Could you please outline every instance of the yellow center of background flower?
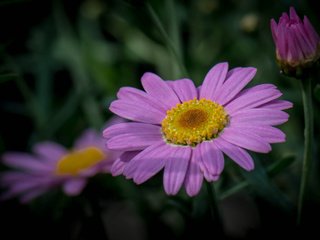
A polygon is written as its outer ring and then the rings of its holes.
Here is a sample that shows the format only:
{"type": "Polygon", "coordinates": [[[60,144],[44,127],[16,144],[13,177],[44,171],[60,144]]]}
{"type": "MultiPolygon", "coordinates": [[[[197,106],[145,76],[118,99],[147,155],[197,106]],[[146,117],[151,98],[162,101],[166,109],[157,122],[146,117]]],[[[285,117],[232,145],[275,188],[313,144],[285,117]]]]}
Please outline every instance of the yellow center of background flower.
{"type": "Polygon", "coordinates": [[[204,141],[210,140],[218,136],[218,134],[228,124],[228,116],[223,107],[217,103],[210,100],[204,99],[197,100],[196,98],[179,104],[167,111],[166,117],[162,120],[162,132],[165,140],[169,143],[180,145],[187,145],[194,146],[204,141]]]}
{"type": "Polygon", "coordinates": [[[99,149],[95,147],[88,147],[88,148],[81,150],[71,152],[60,159],[57,164],[56,173],[60,175],[70,174],[71,175],[76,175],[81,171],[89,168],[92,167],[97,164],[101,161],[106,158],[106,155],[99,149]]]}

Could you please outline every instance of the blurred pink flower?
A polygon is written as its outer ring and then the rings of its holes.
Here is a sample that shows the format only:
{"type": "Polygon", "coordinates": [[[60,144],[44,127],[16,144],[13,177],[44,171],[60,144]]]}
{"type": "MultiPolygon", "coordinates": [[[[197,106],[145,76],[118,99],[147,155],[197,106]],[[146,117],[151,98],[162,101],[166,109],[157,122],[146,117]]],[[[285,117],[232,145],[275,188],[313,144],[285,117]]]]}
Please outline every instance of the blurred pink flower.
{"type": "Polygon", "coordinates": [[[76,141],[71,151],[58,144],[53,142],[40,142],[33,147],[33,155],[28,153],[14,152],[5,153],[2,157],[2,162],[9,167],[16,168],[15,170],[10,170],[1,174],[0,181],[1,185],[8,189],[1,197],[2,200],[14,197],[20,197],[22,202],[27,202],[45,193],[58,186],[62,186],[65,193],[71,196],[80,194],[86,184],[89,177],[101,172],[109,172],[112,164],[118,156],[118,152],[113,152],[106,150],[103,140],[99,133],[91,129],[87,129],[76,141]]]}
{"type": "Polygon", "coordinates": [[[284,71],[289,72],[298,68],[299,67],[303,68],[311,65],[320,58],[320,38],[307,17],[304,16],[303,22],[299,17],[293,7],[290,7],[290,14],[283,13],[279,20],[278,25],[274,19],[271,20],[271,25],[272,35],[275,43],[276,49],[276,57],[280,66],[284,71]]]}

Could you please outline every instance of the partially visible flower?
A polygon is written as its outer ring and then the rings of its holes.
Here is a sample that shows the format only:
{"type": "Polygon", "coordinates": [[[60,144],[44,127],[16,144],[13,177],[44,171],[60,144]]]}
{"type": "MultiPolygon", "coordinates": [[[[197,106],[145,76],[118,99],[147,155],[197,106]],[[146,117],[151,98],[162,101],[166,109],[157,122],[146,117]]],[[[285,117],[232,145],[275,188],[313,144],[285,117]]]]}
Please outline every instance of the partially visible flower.
{"type": "Polygon", "coordinates": [[[271,26],[272,34],[276,47],[276,57],[279,64],[281,68],[286,74],[291,73],[295,74],[299,71],[303,71],[304,68],[312,66],[320,57],[320,38],[307,17],[304,16],[303,22],[299,17],[293,7],[290,7],[290,14],[283,13],[279,20],[278,25],[274,19],[271,20],[271,26]]]}
{"type": "Polygon", "coordinates": [[[102,137],[99,133],[91,129],[87,129],[76,141],[73,148],[69,150],[54,142],[40,142],[33,147],[33,155],[28,153],[14,152],[5,153],[2,157],[2,162],[6,165],[15,169],[1,174],[0,180],[1,186],[8,189],[1,197],[1,199],[6,199],[19,196],[22,202],[27,202],[47,192],[56,187],[61,186],[66,194],[72,196],[80,194],[87,182],[88,178],[100,172],[110,172],[111,165],[118,156],[117,152],[110,151],[106,150],[102,137]]]}
{"type": "Polygon", "coordinates": [[[188,196],[193,196],[199,193],[204,178],[209,182],[218,180],[224,168],[224,153],[244,169],[249,171],[254,168],[254,161],[246,150],[264,153],[271,151],[271,143],[285,142],[285,134],[274,126],[287,122],[289,115],[281,110],[293,107],[290,102],[277,99],[283,94],[273,84],[263,84],[243,90],[255,75],[257,69],[250,67],[228,70],[228,63],[220,63],[213,67],[207,74],[201,87],[196,87],[190,79],[183,79],[172,81],[165,81],[153,73],[145,73],[142,77],[141,81],[144,91],[129,87],[122,87],[117,94],[118,99],[111,103],[110,110],[116,114],[133,122],[116,124],[104,130],[104,136],[107,140],[107,148],[124,152],[114,163],[111,170],[113,175],[124,175],[138,184],[145,182],[164,168],[163,184],[167,194],[175,195],[184,184],[188,196]]]}

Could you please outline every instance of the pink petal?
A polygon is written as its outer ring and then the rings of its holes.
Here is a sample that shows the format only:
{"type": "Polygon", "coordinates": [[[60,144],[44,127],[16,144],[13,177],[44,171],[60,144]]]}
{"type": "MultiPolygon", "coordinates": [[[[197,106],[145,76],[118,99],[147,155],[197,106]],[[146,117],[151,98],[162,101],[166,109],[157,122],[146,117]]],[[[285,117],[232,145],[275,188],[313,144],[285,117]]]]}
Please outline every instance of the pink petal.
{"type": "Polygon", "coordinates": [[[245,131],[235,127],[228,127],[223,130],[219,137],[233,144],[246,149],[257,152],[266,153],[270,152],[271,151],[271,147],[269,143],[254,133],[245,131]]]}
{"type": "Polygon", "coordinates": [[[201,159],[202,167],[203,165],[202,170],[205,174],[205,176],[208,182],[209,181],[216,180],[217,176],[219,176],[223,170],[224,166],[224,158],[222,152],[216,146],[214,142],[204,142],[200,144],[201,159]]]}
{"type": "Polygon", "coordinates": [[[18,182],[16,183],[11,185],[10,188],[10,193],[13,195],[21,194],[22,193],[33,189],[36,188],[42,187],[44,185],[43,182],[42,183],[40,179],[33,179],[32,177],[28,177],[30,178],[25,181],[18,182]]]}
{"type": "Polygon", "coordinates": [[[202,184],[203,180],[203,175],[201,172],[198,162],[200,161],[201,157],[201,156],[194,151],[192,151],[192,154],[187,173],[185,177],[185,181],[184,183],[186,190],[187,194],[191,197],[197,195],[201,189],[202,184]]]}
{"type": "Polygon", "coordinates": [[[30,179],[30,173],[20,172],[21,171],[16,171],[10,170],[12,171],[8,171],[1,173],[0,178],[0,182],[1,186],[5,187],[8,185],[13,185],[19,182],[29,181],[27,180],[30,179]]]}
{"type": "Polygon", "coordinates": [[[295,7],[290,7],[289,11],[290,15],[289,14],[290,18],[290,19],[295,20],[298,22],[302,22],[301,21],[294,8],[295,7]]]}
{"type": "Polygon", "coordinates": [[[294,25],[293,27],[295,31],[296,39],[297,37],[301,50],[302,48],[306,58],[309,57],[315,53],[317,49],[317,44],[313,44],[312,41],[309,40],[308,35],[305,30],[302,24],[298,24],[300,25],[294,25]]]}
{"type": "Polygon", "coordinates": [[[167,82],[175,92],[179,98],[181,102],[183,102],[197,98],[198,94],[197,95],[197,90],[192,80],[188,79],[179,79],[181,80],[167,81],[167,82]]]}
{"type": "Polygon", "coordinates": [[[170,151],[170,155],[167,156],[167,160],[165,166],[163,182],[165,191],[168,195],[175,195],[180,189],[185,179],[185,176],[188,170],[188,168],[191,156],[191,148],[189,147],[175,147],[170,151]]]}
{"type": "Polygon", "coordinates": [[[219,91],[218,95],[217,96],[216,101],[222,105],[226,104],[227,103],[243,89],[252,79],[256,73],[256,69],[251,67],[246,67],[248,68],[243,68],[239,71],[229,77],[225,82],[219,91]]]}
{"type": "Polygon", "coordinates": [[[155,74],[151,73],[146,73],[141,77],[141,82],[143,87],[147,93],[166,105],[168,109],[172,108],[174,106],[178,103],[180,102],[179,99],[173,90],[173,89],[168,86],[168,84],[155,74]]]}
{"type": "Polygon", "coordinates": [[[284,12],[283,14],[282,12],[282,15],[279,20],[279,24],[284,25],[284,26],[289,23],[290,20],[288,14],[284,12]]]}
{"type": "Polygon", "coordinates": [[[230,120],[230,124],[244,122],[260,125],[271,125],[273,126],[282,124],[287,121],[288,121],[289,115],[286,113],[282,111],[271,109],[260,108],[258,109],[253,109],[243,110],[236,112],[233,116],[232,114],[230,120]]]}
{"type": "Polygon", "coordinates": [[[227,74],[228,70],[228,63],[219,63],[212,67],[205,77],[205,78],[202,84],[200,92],[200,99],[203,98],[208,99],[214,101],[216,100],[216,96],[222,86],[227,74]]]}
{"type": "Polygon", "coordinates": [[[96,147],[100,149],[104,149],[104,140],[101,135],[101,133],[99,133],[95,130],[93,129],[86,129],[81,135],[75,142],[74,147],[74,149],[83,149],[88,147],[92,147],[92,146],[96,147]]]}
{"type": "Polygon", "coordinates": [[[302,51],[299,46],[298,41],[292,28],[288,28],[287,31],[287,36],[288,50],[286,58],[287,61],[295,63],[297,62],[304,57],[302,51]]]}
{"type": "Polygon", "coordinates": [[[287,35],[287,31],[285,25],[286,24],[283,24],[279,23],[278,28],[278,36],[276,44],[276,47],[281,58],[282,59],[287,59],[288,47],[287,35]]]}
{"type": "Polygon", "coordinates": [[[120,117],[114,115],[112,116],[108,119],[108,120],[103,126],[103,128],[106,128],[112,126],[116,124],[118,124],[126,122],[126,120],[120,117]]]}
{"type": "Polygon", "coordinates": [[[211,182],[217,180],[219,177],[219,175],[213,175],[211,170],[211,173],[205,165],[204,164],[204,160],[203,162],[202,158],[201,145],[203,144],[198,144],[197,146],[193,148],[193,153],[194,151],[195,156],[201,156],[198,158],[198,162],[197,162],[204,177],[207,181],[211,182]]]}
{"type": "Polygon", "coordinates": [[[21,169],[32,172],[42,172],[46,173],[52,171],[52,165],[50,164],[46,164],[45,162],[41,161],[29,154],[24,153],[20,153],[16,152],[18,153],[7,153],[2,156],[3,163],[7,165],[12,167],[21,169]]]}
{"type": "Polygon", "coordinates": [[[229,78],[233,75],[235,75],[243,70],[243,67],[235,67],[237,68],[230,69],[227,74],[226,77],[227,80],[229,78]]]}
{"type": "Polygon", "coordinates": [[[7,200],[11,198],[15,197],[19,195],[27,195],[31,192],[49,188],[52,186],[53,182],[51,178],[35,178],[34,176],[30,175],[28,175],[30,176],[22,181],[11,183],[7,186],[9,189],[8,191],[1,195],[0,200],[7,200]]]}
{"type": "Polygon", "coordinates": [[[240,92],[239,93],[235,98],[235,99],[242,96],[247,94],[249,93],[261,91],[272,90],[277,89],[277,87],[275,85],[271,84],[260,84],[258,85],[257,85],[253,87],[245,89],[240,92]]]}
{"type": "Polygon", "coordinates": [[[123,174],[124,169],[127,163],[120,160],[120,158],[118,158],[113,164],[111,170],[112,176],[118,176],[122,174],[123,174]]]}
{"type": "Polygon", "coordinates": [[[111,172],[113,176],[117,176],[123,174],[124,169],[128,162],[136,156],[141,151],[132,151],[128,152],[124,152],[113,164],[111,170],[111,172]]]}
{"type": "Polygon", "coordinates": [[[85,186],[87,182],[88,181],[84,178],[74,178],[66,181],[63,186],[63,189],[66,194],[70,196],[74,196],[79,195],[85,186]]]}
{"type": "MultiPolygon", "coordinates": [[[[152,147],[158,146],[157,147],[157,149],[153,148],[154,149],[145,149],[148,150],[152,150],[147,153],[142,153],[137,155],[133,160],[128,163],[130,164],[134,164],[137,166],[131,165],[136,169],[133,175],[133,179],[135,183],[140,184],[146,181],[159,172],[163,168],[170,157],[173,154],[174,150],[171,146],[167,145],[164,143],[161,144],[157,144],[152,147]]],[[[127,175],[125,175],[129,178],[131,177],[127,175]]],[[[125,172],[127,169],[126,167],[125,172]]]]}
{"type": "Polygon", "coordinates": [[[62,146],[61,145],[54,142],[48,142],[43,142],[35,144],[32,151],[40,157],[51,162],[56,162],[60,159],[66,154],[67,154],[67,150],[62,146]]]}
{"type": "MultiPolygon", "coordinates": [[[[111,173],[111,169],[114,163],[118,158],[121,154],[121,152],[117,152],[117,157],[107,155],[107,159],[102,161],[94,166],[86,170],[90,172],[91,169],[91,171],[90,175],[87,176],[93,176],[98,173],[111,173]]],[[[85,173],[85,171],[82,172],[85,173]]],[[[86,176],[86,175],[87,174],[83,175],[86,176]]]]}
{"type": "Polygon", "coordinates": [[[262,105],[258,107],[260,108],[269,109],[278,110],[282,110],[289,109],[293,107],[293,104],[291,102],[283,100],[274,100],[270,102],[262,105]]]}
{"type": "MultiPolygon", "coordinates": [[[[159,164],[160,165],[154,164],[160,167],[162,166],[163,167],[165,162],[164,160],[167,153],[169,149],[168,148],[167,144],[162,140],[148,147],[135,156],[132,160],[129,161],[124,170],[123,173],[127,178],[133,178],[134,175],[137,170],[142,163],[144,162],[148,163],[148,161],[154,162],[159,164]]],[[[152,176],[158,172],[155,170],[151,173],[150,171],[146,171],[142,169],[142,171],[143,175],[152,176]]],[[[158,171],[162,170],[160,168],[158,171]]]]}
{"type": "Polygon", "coordinates": [[[129,133],[133,134],[146,133],[155,134],[160,133],[160,126],[156,125],[142,123],[132,122],[126,122],[128,123],[123,123],[117,124],[107,128],[103,131],[103,137],[107,139],[123,134],[129,133]]]}
{"type": "Polygon", "coordinates": [[[317,32],[316,32],[308,18],[309,17],[304,16],[303,24],[304,26],[305,31],[310,42],[312,42],[313,45],[316,46],[319,44],[320,40],[320,38],[317,32]]]}
{"type": "Polygon", "coordinates": [[[225,110],[230,114],[231,114],[239,110],[240,110],[257,107],[258,106],[271,101],[280,97],[282,94],[279,90],[275,89],[266,89],[260,90],[260,85],[258,85],[258,86],[250,88],[247,92],[239,97],[236,98],[232,101],[226,105],[225,110]]]}
{"type": "MultiPolygon", "coordinates": [[[[141,150],[161,140],[162,140],[162,135],[160,131],[160,127],[156,126],[144,128],[141,126],[137,127],[139,128],[132,128],[127,132],[129,133],[119,134],[113,137],[107,141],[107,148],[113,150],[130,151],[141,150]]],[[[128,125],[139,125],[137,124],[132,124],[128,123],[128,125]]]]}
{"type": "Polygon", "coordinates": [[[278,32],[277,25],[276,21],[273,19],[271,19],[270,24],[272,35],[273,39],[276,44],[277,41],[277,36],[278,32]]]}
{"type": "Polygon", "coordinates": [[[137,104],[138,105],[143,105],[148,104],[160,111],[164,111],[168,110],[168,107],[163,103],[157,99],[157,96],[154,97],[147,93],[141,90],[135,88],[129,87],[123,87],[118,91],[117,96],[118,98],[127,102],[133,102],[137,104]]]}
{"type": "Polygon", "coordinates": [[[276,143],[285,142],[285,134],[280,130],[276,128],[269,126],[261,126],[253,125],[250,123],[241,123],[237,124],[233,124],[232,127],[239,129],[239,131],[243,132],[254,133],[254,134],[259,136],[264,140],[270,143],[276,143]]]}
{"type": "Polygon", "coordinates": [[[252,170],[254,168],[254,164],[253,160],[249,154],[243,149],[232,144],[226,141],[221,138],[218,138],[214,140],[214,141],[217,147],[222,151],[230,158],[243,168],[248,171],[252,170]]]}
{"type": "Polygon", "coordinates": [[[154,124],[160,124],[163,119],[164,119],[166,115],[165,112],[159,110],[153,106],[151,106],[147,101],[143,104],[139,105],[134,102],[129,102],[122,100],[116,100],[111,103],[110,107],[110,111],[124,118],[135,121],[154,124]]]}

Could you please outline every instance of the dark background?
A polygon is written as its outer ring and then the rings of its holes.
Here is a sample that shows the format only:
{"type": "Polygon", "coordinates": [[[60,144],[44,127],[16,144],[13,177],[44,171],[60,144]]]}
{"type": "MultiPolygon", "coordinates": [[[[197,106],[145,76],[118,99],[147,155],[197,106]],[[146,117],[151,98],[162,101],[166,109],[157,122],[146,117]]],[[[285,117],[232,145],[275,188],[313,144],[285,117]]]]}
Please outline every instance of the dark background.
{"type": "MultiPolygon", "coordinates": [[[[318,133],[319,111],[319,77],[314,83],[315,140],[314,160],[306,202],[303,223],[300,227],[296,226],[296,207],[299,188],[303,145],[303,113],[298,81],[281,75],[274,59],[274,46],[269,26],[270,18],[278,19],[283,12],[294,6],[300,16],[307,15],[319,34],[320,18],[316,1],[259,0],[227,0],[149,1],[177,51],[178,56],[186,67],[188,73],[182,73],[179,68],[179,62],[171,50],[166,39],[152,17],[145,1],[123,0],[46,1],[40,0],[0,0],[0,7],[0,153],[11,151],[29,151],[34,143],[50,139],[69,147],[81,131],[88,127],[100,129],[111,116],[108,107],[120,86],[140,87],[139,79],[145,71],[152,71],[167,79],[189,77],[199,84],[211,66],[221,61],[228,61],[231,67],[244,66],[254,66],[259,70],[252,84],[273,83],[284,93],[283,98],[294,102],[294,108],[288,111],[290,115],[289,122],[280,127],[287,135],[287,143],[273,145],[273,151],[266,155],[254,155],[257,169],[249,174],[242,171],[229,160],[221,179],[215,184],[221,197],[220,206],[228,239],[246,239],[303,236],[319,233],[317,220],[320,210],[318,133]],[[226,195],[227,190],[244,181],[248,182],[249,186],[231,195],[226,195]],[[279,161],[287,162],[274,174],[268,174],[268,167],[279,161]],[[86,107],[90,101],[90,110],[86,107]]],[[[208,237],[214,239],[220,238],[208,210],[205,186],[196,198],[188,198],[183,191],[176,197],[167,197],[163,192],[161,174],[139,187],[121,177],[114,178],[107,175],[99,175],[93,178],[80,197],[68,198],[58,188],[27,205],[23,205],[16,199],[0,203],[0,223],[1,239],[28,238],[39,239],[188,239],[208,237]]],[[[2,165],[0,171],[5,171],[6,167],[2,165]]]]}

